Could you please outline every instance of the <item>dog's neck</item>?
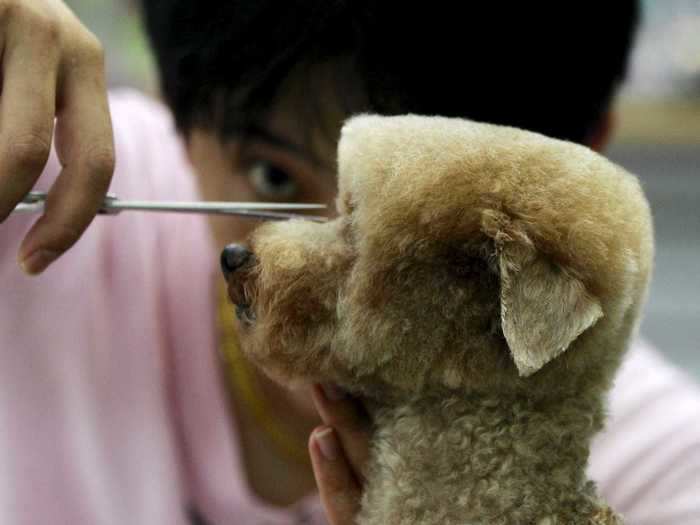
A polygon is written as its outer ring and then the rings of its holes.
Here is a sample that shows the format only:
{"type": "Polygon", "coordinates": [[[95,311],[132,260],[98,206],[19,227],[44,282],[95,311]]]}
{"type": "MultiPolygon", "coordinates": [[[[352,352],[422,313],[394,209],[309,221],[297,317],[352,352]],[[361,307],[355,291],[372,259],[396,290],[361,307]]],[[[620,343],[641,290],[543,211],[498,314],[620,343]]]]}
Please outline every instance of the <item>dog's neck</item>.
{"type": "MultiPolygon", "coordinates": [[[[543,523],[560,524],[597,523],[590,516],[610,511],[597,498],[594,485],[587,481],[585,472],[591,438],[602,426],[603,412],[599,398],[590,397],[536,403],[525,398],[473,397],[459,396],[420,399],[397,406],[376,408],[375,413],[378,431],[373,441],[378,462],[372,468],[380,486],[372,478],[364,508],[372,508],[372,497],[395,497],[400,513],[410,512],[411,505],[419,512],[426,512],[426,507],[432,508],[431,515],[441,516],[435,523],[450,521],[475,523],[543,523]],[[410,492],[420,489],[421,493],[403,493],[401,487],[410,492]]],[[[384,516],[366,523],[395,522],[395,516],[384,516]]],[[[611,518],[598,523],[617,523],[611,518]]]]}

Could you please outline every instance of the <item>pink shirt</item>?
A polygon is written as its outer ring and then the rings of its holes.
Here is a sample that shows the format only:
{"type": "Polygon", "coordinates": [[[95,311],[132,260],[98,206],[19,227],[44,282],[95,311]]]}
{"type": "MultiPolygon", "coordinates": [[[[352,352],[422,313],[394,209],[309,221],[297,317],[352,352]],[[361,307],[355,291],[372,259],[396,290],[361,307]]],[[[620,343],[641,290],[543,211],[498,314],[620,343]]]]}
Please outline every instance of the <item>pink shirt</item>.
{"type": "MultiPolygon", "coordinates": [[[[0,523],[10,525],[125,525],[189,525],[186,509],[194,506],[209,525],[324,524],[322,509],[315,495],[285,510],[265,504],[254,495],[245,481],[234,421],[228,411],[217,363],[213,290],[218,281],[218,256],[203,217],[169,214],[124,213],[115,217],[98,217],[74,248],[37,279],[24,276],[14,260],[20,242],[35,216],[13,215],[0,228],[0,523]]],[[[611,395],[609,427],[594,442],[589,471],[610,503],[627,517],[627,523],[642,525],[700,525],[700,391],[695,383],[640,340],[631,349],[611,395]]],[[[121,198],[191,200],[198,198],[194,180],[167,110],[134,91],[114,93],[111,100],[118,163],[111,190],[121,198]]],[[[53,154],[37,188],[47,189],[59,170],[53,154]]]]}

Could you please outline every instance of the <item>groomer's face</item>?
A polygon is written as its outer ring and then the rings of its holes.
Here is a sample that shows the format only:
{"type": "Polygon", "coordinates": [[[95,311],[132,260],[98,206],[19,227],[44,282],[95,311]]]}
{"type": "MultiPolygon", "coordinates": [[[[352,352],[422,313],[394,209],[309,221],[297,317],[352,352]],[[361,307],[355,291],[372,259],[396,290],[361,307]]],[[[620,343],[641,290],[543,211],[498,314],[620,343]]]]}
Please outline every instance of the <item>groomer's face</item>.
{"type": "MultiPolygon", "coordinates": [[[[189,156],[195,170],[202,196],[206,200],[322,203],[329,207],[322,213],[331,217],[334,213],[334,200],[336,193],[336,149],[342,123],[347,116],[340,108],[337,97],[338,85],[327,79],[329,72],[337,77],[338,68],[336,64],[326,68],[322,67],[292,76],[280,89],[280,94],[265,120],[260,122],[246,137],[223,142],[212,130],[194,129],[187,143],[189,156]],[[310,119],[308,113],[310,95],[314,97],[319,112],[310,119]],[[313,90],[309,88],[308,78],[312,73],[318,80],[313,90]]],[[[259,221],[249,219],[210,216],[210,221],[218,252],[231,242],[243,241],[259,221]]],[[[612,117],[608,112],[589,138],[588,145],[597,150],[603,149],[607,143],[612,127],[612,117]]],[[[343,97],[350,96],[352,81],[347,80],[343,97]]],[[[362,105],[361,95],[355,95],[354,104],[362,105]]]]}
{"type": "MultiPolygon", "coordinates": [[[[300,111],[309,107],[302,82],[289,81],[264,122],[260,121],[245,137],[224,142],[210,130],[194,129],[187,143],[189,156],[195,170],[202,197],[207,200],[321,203],[329,206],[322,214],[329,216],[334,214],[334,201],[336,193],[336,147],[342,122],[345,117],[332,101],[332,90],[328,90],[328,100],[318,101],[323,114],[315,118],[323,120],[309,127],[309,118],[300,111]]],[[[259,221],[250,219],[210,216],[210,222],[218,251],[231,242],[244,240],[259,221]]]]}
{"type": "MultiPolygon", "coordinates": [[[[316,118],[315,126],[309,127],[309,116],[300,110],[309,108],[305,83],[302,77],[299,82],[290,81],[280,92],[280,96],[265,121],[258,123],[257,128],[243,138],[224,142],[210,130],[194,129],[188,139],[187,148],[203,199],[219,201],[247,201],[321,203],[328,207],[321,214],[328,216],[335,215],[336,175],[336,148],[341,126],[345,116],[334,102],[334,89],[321,90],[328,100],[319,100],[318,107],[323,109],[316,118]]],[[[229,243],[245,240],[249,233],[260,223],[256,220],[233,217],[208,216],[216,246],[211,260],[218,261],[220,251],[229,243]]],[[[303,413],[315,417],[317,412],[306,389],[299,389],[286,398],[303,413]]],[[[219,279],[218,264],[215,270],[219,279]]]]}

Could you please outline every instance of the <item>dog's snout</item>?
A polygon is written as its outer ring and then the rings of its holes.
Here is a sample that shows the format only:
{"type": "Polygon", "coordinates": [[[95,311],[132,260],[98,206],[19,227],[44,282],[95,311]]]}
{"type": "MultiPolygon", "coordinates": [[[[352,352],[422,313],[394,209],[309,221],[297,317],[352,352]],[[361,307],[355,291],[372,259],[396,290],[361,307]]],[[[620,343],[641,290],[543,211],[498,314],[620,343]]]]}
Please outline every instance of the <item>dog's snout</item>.
{"type": "Polygon", "coordinates": [[[229,278],[229,275],[244,265],[250,258],[251,252],[241,245],[237,244],[230,244],[222,250],[220,261],[221,268],[225,278],[229,278]]]}

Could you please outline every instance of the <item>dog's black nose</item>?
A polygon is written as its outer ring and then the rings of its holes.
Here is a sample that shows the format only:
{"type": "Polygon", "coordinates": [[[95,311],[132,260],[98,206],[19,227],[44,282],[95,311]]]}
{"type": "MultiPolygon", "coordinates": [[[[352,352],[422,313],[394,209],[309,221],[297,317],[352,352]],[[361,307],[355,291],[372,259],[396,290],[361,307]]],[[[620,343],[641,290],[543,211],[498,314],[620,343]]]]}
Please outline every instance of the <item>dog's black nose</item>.
{"type": "Polygon", "coordinates": [[[224,248],[221,254],[220,260],[221,268],[225,278],[228,278],[230,274],[245,264],[251,256],[251,252],[247,250],[244,246],[237,244],[230,244],[224,248]]]}

